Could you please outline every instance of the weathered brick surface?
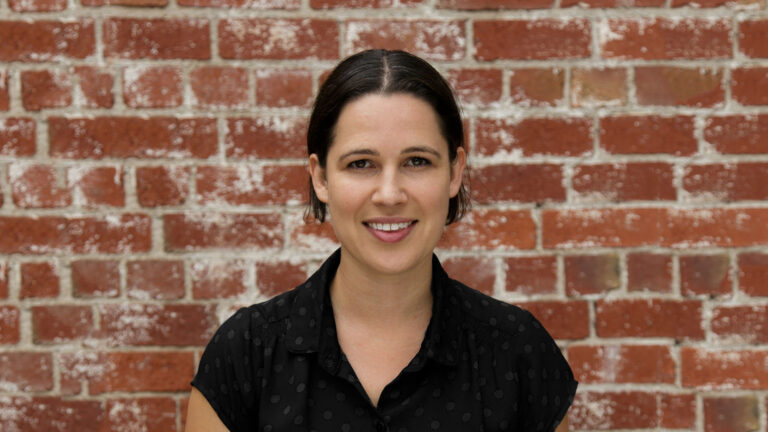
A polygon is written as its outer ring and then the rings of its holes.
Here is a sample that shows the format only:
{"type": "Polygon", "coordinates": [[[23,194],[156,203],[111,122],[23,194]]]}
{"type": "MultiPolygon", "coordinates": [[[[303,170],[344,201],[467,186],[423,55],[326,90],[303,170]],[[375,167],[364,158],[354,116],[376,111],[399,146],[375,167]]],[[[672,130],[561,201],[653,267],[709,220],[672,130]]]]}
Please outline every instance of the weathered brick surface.
{"type": "Polygon", "coordinates": [[[404,48],[427,58],[448,79],[461,106],[470,167],[467,178],[474,209],[461,221],[446,228],[437,253],[449,274],[476,289],[531,311],[558,341],[581,383],[567,422],[557,432],[664,430],[753,432],[767,425],[768,257],[768,27],[763,0],[109,0],[9,0],[0,4],[0,365],[0,431],[183,431],[190,380],[207,338],[233,310],[296,287],[339,245],[330,222],[303,221],[307,190],[306,129],[315,95],[337,61],[365,47],[404,48]]]}

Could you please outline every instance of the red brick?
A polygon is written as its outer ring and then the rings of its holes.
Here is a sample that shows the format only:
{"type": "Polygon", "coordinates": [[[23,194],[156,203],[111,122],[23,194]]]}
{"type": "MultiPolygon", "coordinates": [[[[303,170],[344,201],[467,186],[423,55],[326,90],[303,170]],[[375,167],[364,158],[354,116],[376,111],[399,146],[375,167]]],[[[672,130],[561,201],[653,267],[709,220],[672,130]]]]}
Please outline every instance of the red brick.
{"type": "Polygon", "coordinates": [[[312,83],[312,76],[311,71],[298,69],[291,70],[273,69],[271,70],[263,69],[256,72],[255,76],[256,96],[256,104],[260,106],[273,107],[307,107],[311,106],[313,98],[312,83]]]}
{"type": "Polygon", "coordinates": [[[617,345],[577,346],[568,347],[568,360],[574,372],[575,378],[582,384],[606,383],[674,383],[675,377],[675,364],[669,347],[652,345],[617,345]]]}
{"type": "Polygon", "coordinates": [[[307,271],[304,263],[297,263],[286,261],[277,261],[273,262],[256,262],[256,284],[260,292],[264,295],[270,297],[290,290],[304,282],[307,277],[307,271]]]}
{"type": "Polygon", "coordinates": [[[762,19],[750,20],[739,22],[738,43],[740,51],[749,57],[756,58],[768,58],[768,20],[762,19]]]}
{"type": "Polygon", "coordinates": [[[338,23],[333,20],[309,19],[282,19],[258,18],[256,19],[223,19],[219,21],[218,27],[219,49],[220,56],[225,59],[337,59],[339,55],[338,45],[339,37],[338,23]]]}
{"type": "Polygon", "coordinates": [[[731,28],[730,19],[689,18],[679,19],[655,18],[623,19],[609,19],[599,27],[602,58],[638,59],[689,59],[712,58],[729,58],[732,54],[730,36],[731,28]]]}
{"type": "Polygon", "coordinates": [[[718,389],[727,390],[760,390],[768,388],[768,370],[765,366],[768,362],[768,351],[764,350],[719,350],[689,347],[682,347],[681,352],[681,382],[684,387],[692,387],[710,390],[718,389]]]}
{"type": "Polygon", "coordinates": [[[590,44],[590,23],[585,19],[573,19],[568,21],[557,19],[540,19],[536,20],[478,20],[474,22],[474,34],[475,58],[482,61],[502,59],[541,60],[589,57],[591,53],[590,44]]]}
{"type": "Polygon", "coordinates": [[[340,246],[330,222],[318,223],[311,216],[308,221],[304,221],[298,220],[292,224],[291,239],[291,244],[301,250],[324,253],[329,254],[340,246]]]}
{"type": "Polygon", "coordinates": [[[495,261],[489,257],[484,258],[464,257],[454,257],[446,260],[442,263],[446,271],[450,277],[459,281],[472,288],[492,296],[494,291],[494,287],[496,276],[495,261]]]}
{"type": "Polygon", "coordinates": [[[80,66],[74,69],[75,73],[78,78],[78,85],[79,91],[82,96],[82,106],[88,108],[112,108],[114,101],[114,97],[112,92],[113,82],[113,77],[111,73],[103,71],[97,67],[80,66]]]}
{"type": "Polygon", "coordinates": [[[350,8],[383,8],[392,7],[394,4],[394,0],[310,0],[310,7],[314,9],[350,8]]]}
{"type": "Polygon", "coordinates": [[[0,70],[0,111],[6,111],[10,109],[10,98],[9,79],[9,75],[7,70],[0,70]]]}
{"type": "Polygon", "coordinates": [[[453,69],[448,72],[446,77],[451,84],[461,103],[472,106],[486,106],[500,100],[502,95],[502,70],[498,69],[453,69]]]}
{"type": "Polygon", "coordinates": [[[177,2],[180,6],[201,7],[236,8],[243,8],[259,10],[276,9],[299,9],[301,2],[300,0],[260,0],[256,1],[250,0],[178,0],[177,2]]]}
{"type": "Polygon", "coordinates": [[[702,255],[682,256],[679,258],[680,264],[680,275],[681,293],[685,296],[705,295],[711,297],[726,295],[732,292],[732,282],[729,274],[730,260],[728,254],[722,254],[718,255],[702,255]]]}
{"type": "Polygon", "coordinates": [[[182,81],[180,68],[169,66],[130,66],[123,70],[123,96],[126,106],[133,108],[163,108],[180,106],[183,102],[184,87],[182,81]]]}
{"type": "Polygon", "coordinates": [[[619,287],[620,285],[620,267],[618,255],[584,255],[582,256],[567,256],[564,258],[565,270],[565,278],[566,294],[569,296],[575,296],[593,294],[604,294],[619,287]]]}
{"type": "Polygon", "coordinates": [[[375,48],[394,49],[401,49],[431,60],[459,60],[464,58],[466,50],[466,38],[463,21],[435,21],[371,20],[360,21],[352,20],[347,23],[345,42],[347,49],[346,54],[351,54],[362,50],[375,48]]]}
{"type": "Polygon", "coordinates": [[[515,69],[510,72],[510,97],[513,102],[523,106],[544,107],[562,105],[564,98],[564,70],[559,68],[545,69],[534,68],[536,69],[515,69]]]}
{"type": "Polygon", "coordinates": [[[0,261],[0,299],[4,299],[8,298],[9,292],[9,266],[7,261],[0,261]]]}
{"type": "Polygon", "coordinates": [[[625,69],[617,68],[595,68],[589,69],[579,68],[573,70],[571,76],[571,87],[570,98],[572,106],[580,107],[625,105],[627,102],[627,73],[625,69]]]}
{"type": "Polygon", "coordinates": [[[79,260],[71,262],[71,280],[74,297],[118,297],[120,290],[120,279],[119,262],[111,260],[79,260]]]}
{"type": "Polygon", "coordinates": [[[653,115],[647,116],[624,116],[608,117],[600,119],[599,135],[600,145],[609,152],[616,154],[651,154],[658,153],[671,154],[679,156],[690,155],[697,151],[697,141],[694,135],[694,124],[693,117],[687,116],[664,117],[653,115]]]}
{"type": "Polygon", "coordinates": [[[465,249],[469,248],[478,250],[501,249],[533,249],[536,244],[535,234],[536,228],[530,212],[526,210],[512,210],[476,209],[467,214],[462,220],[454,224],[446,230],[438,246],[442,248],[457,249],[465,249]]]}
{"type": "Polygon", "coordinates": [[[61,398],[57,396],[36,397],[20,396],[6,397],[0,400],[0,411],[9,414],[0,419],[0,429],[10,431],[81,431],[92,430],[103,421],[104,415],[102,401],[77,399],[70,400],[61,398]]]}
{"type": "Polygon", "coordinates": [[[713,117],[706,120],[704,131],[704,139],[713,145],[717,152],[729,154],[754,154],[763,153],[768,154],[768,115],[735,115],[731,116],[713,117]]]}
{"type": "Polygon", "coordinates": [[[691,245],[732,247],[761,245],[768,241],[768,210],[756,208],[700,209],[625,208],[621,209],[575,209],[565,210],[545,209],[542,213],[542,238],[544,248],[561,247],[587,247],[604,246],[609,247],[658,246],[687,247],[691,245]]]}
{"type": "Polygon", "coordinates": [[[70,106],[72,102],[72,84],[69,74],[59,70],[34,70],[34,71],[21,71],[21,89],[22,103],[25,109],[31,111],[36,111],[48,108],[58,108],[70,106]]]}
{"type": "Polygon", "coordinates": [[[201,166],[197,168],[196,187],[200,204],[209,205],[223,204],[240,205],[293,204],[307,202],[308,176],[306,165],[296,165],[294,166],[267,166],[261,167],[237,166],[201,166]]]}
{"type": "Polygon", "coordinates": [[[123,187],[123,175],[121,167],[109,166],[101,166],[97,167],[73,167],[68,170],[67,174],[69,187],[73,188],[76,204],[88,207],[106,206],[121,207],[125,205],[125,195],[123,187]]]}
{"type": "Polygon", "coordinates": [[[210,108],[244,108],[248,106],[249,83],[246,69],[238,67],[210,66],[195,68],[190,74],[190,85],[192,92],[192,104],[197,107],[210,108]]]}
{"type": "Polygon", "coordinates": [[[136,7],[159,6],[167,6],[169,0],[81,0],[82,6],[107,6],[111,5],[120,6],[132,6],[136,7]]]}
{"type": "Polygon", "coordinates": [[[732,98],[739,103],[743,105],[768,105],[768,68],[762,67],[752,67],[750,68],[741,68],[733,69],[731,73],[731,78],[732,98]]]}
{"type": "Polygon", "coordinates": [[[181,166],[147,166],[136,168],[136,185],[137,197],[139,204],[145,207],[150,207],[170,205],[180,205],[186,202],[189,191],[189,186],[190,171],[189,167],[181,166]]]}
{"type": "Polygon", "coordinates": [[[108,58],[149,59],[209,59],[211,55],[211,45],[209,25],[209,21],[205,19],[182,18],[170,19],[107,18],[103,24],[103,34],[104,56],[108,58]]]}
{"type": "Polygon", "coordinates": [[[148,216],[137,214],[122,214],[103,217],[97,216],[66,217],[52,216],[23,217],[19,216],[0,216],[0,232],[14,232],[15,236],[0,236],[0,253],[44,254],[49,253],[124,253],[149,251],[151,244],[151,221],[148,216]]]}
{"type": "Polygon", "coordinates": [[[768,343],[768,306],[764,305],[755,305],[751,306],[729,306],[717,307],[713,309],[711,321],[711,331],[723,339],[731,339],[737,344],[748,344],[752,345],[768,343]]]}
{"type": "Polygon", "coordinates": [[[553,256],[535,256],[533,257],[516,257],[506,258],[504,262],[506,267],[505,290],[526,295],[545,294],[551,294],[556,292],[557,278],[557,259],[553,256]]]}
{"type": "Polygon", "coordinates": [[[564,209],[563,210],[547,209],[542,211],[542,240],[544,249],[559,247],[564,248],[605,246],[614,247],[629,247],[647,245],[656,245],[661,238],[659,223],[663,218],[663,209],[642,208],[640,209],[564,209]]]}
{"type": "Polygon", "coordinates": [[[758,399],[754,396],[746,396],[742,397],[707,397],[703,398],[704,415],[704,432],[744,432],[757,431],[760,423],[759,416],[758,399]]]}
{"type": "Polygon", "coordinates": [[[241,158],[254,160],[266,158],[306,158],[306,130],[308,119],[304,117],[275,117],[240,118],[228,119],[227,126],[227,133],[224,144],[227,156],[231,158],[241,158]]]}
{"type": "Polygon", "coordinates": [[[77,159],[96,158],[127,158],[131,157],[148,158],[207,158],[217,153],[217,135],[216,120],[212,118],[187,118],[155,117],[149,118],[127,117],[68,118],[54,117],[49,119],[50,151],[52,156],[77,159]]]}
{"type": "Polygon", "coordinates": [[[645,253],[640,252],[627,254],[627,270],[628,276],[627,289],[631,292],[641,291],[667,293],[672,292],[672,260],[670,256],[651,253],[645,253]]]}
{"type": "Polygon", "coordinates": [[[573,156],[587,154],[592,148],[592,139],[590,135],[591,122],[587,119],[575,118],[527,118],[515,123],[506,120],[480,119],[476,120],[477,149],[480,154],[489,155],[503,152],[508,153],[522,152],[522,156],[545,155],[552,155],[573,156]]]}
{"type": "Polygon", "coordinates": [[[621,163],[590,165],[580,165],[575,167],[572,182],[573,190],[579,194],[578,201],[616,202],[638,200],[676,200],[676,190],[673,183],[674,177],[672,164],[662,163],[641,163],[621,163]]]}
{"type": "Polygon", "coordinates": [[[20,340],[20,310],[15,306],[6,306],[0,306],[0,344],[17,344],[20,340]]]}
{"type": "Polygon", "coordinates": [[[283,226],[280,214],[274,213],[251,214],[243,213],[205,213],[167,214],[163,216],[166,251],[183,251],[217,249],[275,248],[283,245],[283,226]]]}
{"type": "Polygon", "coordinates": [[[746,252],[738,255],[738,283],[741,291],[751,296],[768,296],[768,284],[764,283],[768,280],[768,254],[755,252],[746,252]]]}
{"type": "Polygon", "coordinates": [[[106,416],[99,432],[126,432],[137,430],[144,432],[164,432],[176,430],[176,402],[171,397],[156,397],[152,398],[143,397],[139,398],[113,399],[108,400],[105,412],[106,416]]]}
{"type": "Polygon", "coordinates": [[[559,301],[552,300],[548,301],[524,302],[519,306],[531,312],[543,325],[554,339],[583,339],[589,336],[590,321],[589,314],[589,307],[587,302],[579,300],[565,301],[559,301]]]}
{"type": "Polygon", "coordinates": [[[100,305],[100,336],[104,342],[111,346],[187,346],[191,345],[204,346],[212,336],[218,324],[215,312],[215,305],[181,304],[151,304],[126,303],[118,304],[100,305]]]}
{"type": "Polygon", "coordinates": [[[47,208],[68,207],[72,202],[72,197],[70,191],[61,185],[65,183],[54,167],[50,165],[19,163],[14,163],[8,167],[8,177],[12,195],[15,205],[22,208],[47,208]]]}
{"type": "Polygon", "coordinates": [[[0,380],[3,386],[3,391],[10,391],[11,393],[24,392],[39,392],[53,389],[53,367],[51,353],[33,352],[6,352],[0,354],[0,362],[3,366],[0,370],[0,380]]]}
{"type": "Polygon", "coordinates": [[[129,261],[126,266],[126,285],[128,298],[143,299],[178,299],[184,297],[184,266],[181,260],[141,260],[139,261],[129,261]]]}
{"type": "Polygon", "coordinates": [[[566,197],[563,182],[562,166],[557,164],[504,164],[500,165],[492,165],[473,169],[471,179],[471,186],[472,198],[480,204],[494,203],[507,201],[530,202],[540,202],[564,201],[566,197]]]}
{"type": "Polygon", "coordinates": [[[15,12],[48,12],[61,11],[67,9],[67,0],[9,0],[8,3],[10,9],[15,12]]]}
{"type": "Polygon", "coordinates": [[[213,260],[207,259],[193,262],[190,268],[190,275],[192,286],[192,296],[196,299],[213,299],[232,298],[244,294],[252,284],[249,281],[247,266],[245,261],[241,260],[213,260]]]}
{"type": "Polygon", "coordinates": [[[723,164],[693,165],[686,167],[683,179],[683,188],[697,198],[712,199],[720,201],[759,200],[768,200],[768,190],[765,186],[768,182],[768,163],[730,163],[723,164]]]}
{"type": "Polygon", "coordinates": [[[5,62],[19,61],[24,62],[41,62],[54,61],[65,58],[74,59],[83,59],[96,53],[94,21],[90,19],[69,22],[49,21],[0,21],[0,40],[15,42],[0,44],[0,61],[5,62]]]}
{"type": "Polygon", "coordinates": [[[60,291],[59,272],[58,266],[54,263],[46,262],[25,262],[20,264],[21,284],[21,290],[19,296],[21,298],[57,297],[60,291]]]}
{"type": "Polygon", "coordinates": [[[5,156],[31,156],[35,154],[36,144],[36,128],[34,120],[26,118],[6,118],[0,120],[0,151],[0,155],[5,156]]]}
{"type": "Polygon", "coordinates": [[[68,342],[89,337],[94,327],[93,315],[90,306],[62,305],[54,306],[38,306],[32,307],[32,321],[34,336],[34,342],[37,344],[68,342]]]}
{"type": "Polygon", "coordinates": [[[520,9],[528,9],[549,8],[553,6],[553,0],[438,0],[437,7],[441,8],[463,10],[497,10],[520,9]]]}
{"type": "Polygon", "coordinates": [[[633,7],[637,8],[644,7],[662,7],[666,4],[664,0],[634,0],[629,3],[622,0],[562,0],[561,7],[570,7],[575,6],[593,8],[620,8],[633,7]]]}
{"type": "Polygon", "coordinates": [[[661,421],[661,426],[665,428],[693,430],[696,422],[696,397],[692,394],[660,394],[661,421]]]}
{"type": "Polygon", "coordinates": [[[747,8],[752,5],[759,8],[762,4],[762,0],[672,0],[671,7],[680,7],[689,6],[696,8],[714,8],[724,6],[728,8],[747,8]]]}
{"type": "Polygon", "coordinates": [[[67,393],[79,387],[81,381],[87,381],[89,385],[89,394],[94,395],[109,392],[188,392],[190,382],[194,374],[194,354],[190,352],[168,351],[150,351],[146,352],[118,352],[100,353],[92,352],[67,353],[60,356],[60,363],[62,392],[67,393]]]}
{"type": "Polygon", "coordinates": [[[685,106],[698,107],[709,107],[720,105],[724,102],[725,94],[723,84],[723,74],[721,70],[717,70],[702,68],[686,68],[654,66],[637,67],[635,71],[636,94],[639,105],[685,106]]]}
{"type": "Polygon", "coordinates": [[[596,305],[596,327],[597,335],[602,338],[621,337],[662,337],[679,339],[704,339],[704,333],[702,325],[702,305],[700,301],[690,300],[632,299],[621,299],[617,300],[597,300],[596,305]]]}
{"type": "Polygon", "coordinates": [[[607,392],[583,391],[576,394],[573,405],[569,413],[570,427],[574,430],[583,430],[646,429],[657,428],[660,422],[659,411],[659,399],[655,393],[635,391],[607,392]]]}

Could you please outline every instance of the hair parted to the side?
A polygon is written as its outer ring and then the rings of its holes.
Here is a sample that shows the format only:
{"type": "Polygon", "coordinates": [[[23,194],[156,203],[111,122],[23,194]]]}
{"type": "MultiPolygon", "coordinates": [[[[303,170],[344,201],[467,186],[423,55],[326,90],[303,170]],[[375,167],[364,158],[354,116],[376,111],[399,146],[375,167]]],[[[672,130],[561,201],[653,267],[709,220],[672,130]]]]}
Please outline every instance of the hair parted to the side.
{"type": "MultiPolygon", "coordinates": [[[[464,147],[464,135],[462,119],[453,91],[445,79],[425,60],[404,51],[375,49],[360,52],[345,59],[332,71],[319,90],[310,119],[307,134],[308,155],[316,154],[322,167],[326,166],[328,152],[333,142],[335,127],[341,112],[347,104],[363,96],[374,93],[383,94],[405,93],[416,97],[428,103],[436,113],[442,135],[448,144],[450,162],[455,161],[458,147],[464,147]]],[[[450,199],[446,225],[458,221],[470,208],[469,193],[463,181],[458,194],[450,199]]],[[[316,195],[310,178],[309,185],[309,201],[306,216],[311,215],[322,223],[326,219],[327,207],[316,195]]]]}

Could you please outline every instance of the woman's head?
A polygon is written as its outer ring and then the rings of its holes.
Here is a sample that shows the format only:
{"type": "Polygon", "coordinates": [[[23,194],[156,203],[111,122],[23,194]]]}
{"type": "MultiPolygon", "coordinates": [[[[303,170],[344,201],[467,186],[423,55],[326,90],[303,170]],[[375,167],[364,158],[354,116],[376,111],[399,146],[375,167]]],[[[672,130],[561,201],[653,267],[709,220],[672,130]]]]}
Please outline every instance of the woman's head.
{"type": "MultiPolygon", "coordinates": [[[[328,152],[334,141],[337,122],[342,111],[349,103],[371,94],[389,95],[394,94],[406,94],[424,101],[434,110],[442,137],[447,142],[449,159],[453,162],[457,156],[457,149],[464,146],[463,126],[459,110],[449,84],[429,63],[411,54],[402,51],[368,50],[354,55],[344,60],[333,70],[319,90],[310,120],[307,136],[308,153],[316,155],[321,166],[326,166],[328,152]]],[[[461,218],[469,206],[468,192],[462,183],[457,195],[449,199],[446,225],[461,218]]],[[[310,183],[310,210],[316,219],[324,221],[328,208],[318,197],[310,183]]]]}

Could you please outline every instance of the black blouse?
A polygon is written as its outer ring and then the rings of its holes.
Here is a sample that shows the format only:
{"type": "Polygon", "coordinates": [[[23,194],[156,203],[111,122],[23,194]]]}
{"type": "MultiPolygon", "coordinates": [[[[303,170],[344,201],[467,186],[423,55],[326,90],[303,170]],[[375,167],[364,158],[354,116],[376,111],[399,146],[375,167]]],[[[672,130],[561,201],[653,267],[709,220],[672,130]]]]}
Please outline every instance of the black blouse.
{"type": "Polygon", "coordinates": [[[230,431],[344,431],[390,431],[394,432],[451,431],[553,431],[564,416],[573,399],[577,385],[570,368],[554,341],[542,326],[529,312],[485,295],[449,278],[434,256],[432,277],[433,313],[419,352],[394,380],[383,389],[377,406],[373,406],[338,343],[329,292],[329,287],[340,261],[338,249],[307,282],[266,302],[241,309],[219,328],[205,350],[192,384],[202,393],[230,431]]]}

